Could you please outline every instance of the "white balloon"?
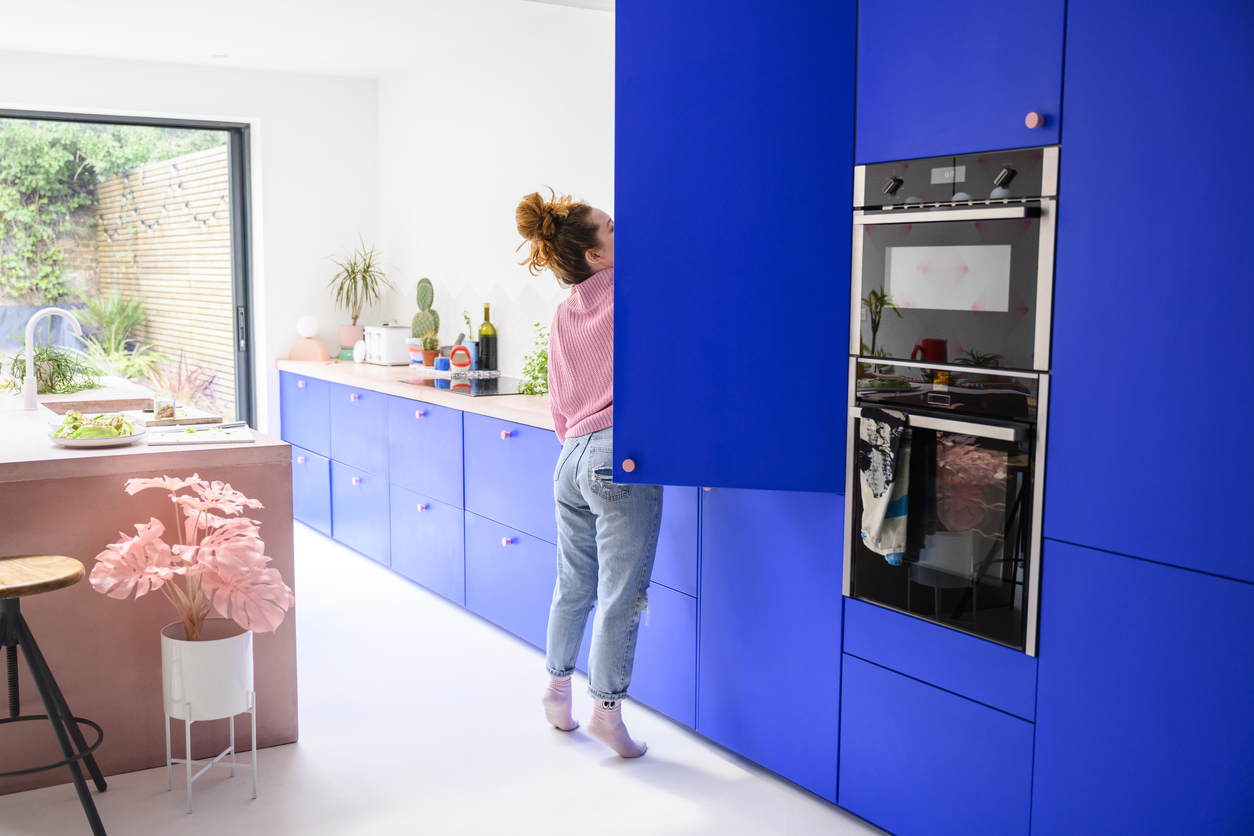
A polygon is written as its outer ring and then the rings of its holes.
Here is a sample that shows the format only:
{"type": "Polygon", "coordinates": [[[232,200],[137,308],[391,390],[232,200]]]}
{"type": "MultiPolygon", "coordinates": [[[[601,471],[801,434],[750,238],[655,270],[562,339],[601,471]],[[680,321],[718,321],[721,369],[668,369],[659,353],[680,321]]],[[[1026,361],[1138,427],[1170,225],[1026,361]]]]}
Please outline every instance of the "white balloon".
{"type": "Polygon", "coordinates": [[[317,334],[318,328],[318,322],[314,316],[304,316],[297,320],[296,325],[296,329],[300,336],[306,338],[312,338],[317,334]]]}
{"type": "Polygon", "coordinates": [[[353,347],[353,360],[357,363],[365,363],[367,351],[365,340],[358,340],[353,347]]]}

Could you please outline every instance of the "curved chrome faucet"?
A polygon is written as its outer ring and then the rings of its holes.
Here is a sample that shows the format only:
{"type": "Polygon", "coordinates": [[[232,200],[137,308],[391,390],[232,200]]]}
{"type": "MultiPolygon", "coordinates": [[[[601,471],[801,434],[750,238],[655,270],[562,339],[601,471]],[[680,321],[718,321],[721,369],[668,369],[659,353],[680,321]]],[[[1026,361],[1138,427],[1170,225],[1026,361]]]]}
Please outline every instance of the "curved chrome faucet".
{"type": "Polygon", "coordinates": [[[37,392],[37,384],[34,371],[34,353],[33,349],[34,327],[39,319],[53,315],[59,315],[69,320],[75,334],[81,337],[82,331],[81,326],[77,319],[67,310],[54,307],[49,307],[36,312],[27,323],[25,331],[25,376],[23,385],[24,405],[26,410],[34,410],[38,409],[37,392]]]}

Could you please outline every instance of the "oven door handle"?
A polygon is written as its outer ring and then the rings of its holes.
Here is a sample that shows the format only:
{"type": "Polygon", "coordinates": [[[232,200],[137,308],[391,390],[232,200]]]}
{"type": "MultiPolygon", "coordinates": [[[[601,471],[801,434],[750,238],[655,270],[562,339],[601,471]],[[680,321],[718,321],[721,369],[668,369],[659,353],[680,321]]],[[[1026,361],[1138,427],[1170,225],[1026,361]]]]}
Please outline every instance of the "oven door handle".
{"type": "MultiPolygon", "coordinates": [[[[911,427],[1003,441],[1016,442],[1028,437],[1031,427],[1015,424],[989,425],[904,412],[911,427]]],[[[849,407],[850,418],[862,418],[862,409],[858,407],[849,407]]]]}
{"type": "Polygon", "coordinates": [[[921,210],[884,210],[868,212],[856,209],[853,214],[853,222],[855,226],[864,225],[932,222],[955,222],[1029,218],[1040,217],[1041,211],[1040,206],[1018,205],[1001,205],[997,206],[947,209],[942,208],[921,210]]]}

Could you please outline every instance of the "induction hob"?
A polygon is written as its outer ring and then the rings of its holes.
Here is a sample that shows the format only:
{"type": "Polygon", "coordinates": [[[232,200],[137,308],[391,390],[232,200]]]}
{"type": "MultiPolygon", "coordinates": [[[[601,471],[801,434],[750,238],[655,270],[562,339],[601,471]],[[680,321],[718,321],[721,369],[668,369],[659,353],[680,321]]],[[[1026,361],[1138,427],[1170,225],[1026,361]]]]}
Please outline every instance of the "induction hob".
{"type": "Polygon", "coordinates": [[[457,378],[427,377],[399,381],[412,385],[442,390],[470,397],[478,397],[498,395],[513,395],[520,394],[518,386],[522,383],[521,379],[503,376],[487,378],[457,378]]]}

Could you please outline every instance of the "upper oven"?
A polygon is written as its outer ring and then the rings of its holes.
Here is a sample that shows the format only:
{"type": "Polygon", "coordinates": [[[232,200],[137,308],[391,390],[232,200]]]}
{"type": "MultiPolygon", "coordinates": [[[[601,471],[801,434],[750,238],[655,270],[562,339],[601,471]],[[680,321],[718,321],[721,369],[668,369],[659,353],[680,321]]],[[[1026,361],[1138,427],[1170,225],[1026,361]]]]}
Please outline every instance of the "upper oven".
{"type": "Polygon", "coordinates": [[[1009,369],[1048,371],[1058,167],[1058,147],[1039,148],[858,166],[855,170],[853,226],[853,293],[850,354],[897,360],[1000,366],[1009,369]]]}

